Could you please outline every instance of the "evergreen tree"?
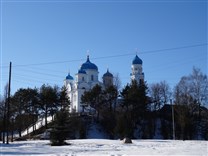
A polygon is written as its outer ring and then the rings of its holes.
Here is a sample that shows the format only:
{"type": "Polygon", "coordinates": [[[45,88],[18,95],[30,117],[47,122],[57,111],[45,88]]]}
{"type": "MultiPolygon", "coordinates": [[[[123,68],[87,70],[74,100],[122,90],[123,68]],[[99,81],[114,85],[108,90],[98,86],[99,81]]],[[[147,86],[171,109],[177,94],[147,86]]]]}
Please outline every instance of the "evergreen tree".
{"type": "Polygon", "coordinates": [[[100,115],[101,117],[100,123],[104,130],[106,132],[110,139],[113,139],[115,135],[114,132],[115,134],[116,118],[116,105],[118,94],[118,92],[115,86],[112,85],[105,89],[102,94],[103,94],[104,101],[102,106],[100,115]]]}
{"type": "Polygon", "coordinates": [[[70,111],[69,110],[70,104],[70,100],[67,94],[67,89],[64,85],[61,89],[61,91],[59,93],[59,100],[60,104],[59,104],[61,108],[62,109],[70,111]]]}
{"type": "Polygon", "coordinates": [[[64,145],[66,144],[65,140],[66,140],[70,133],[70,119],[69,112],[65,110],[61,110],[57,112],[54,118],[54,124],[50,133],[50,137],[51,145],[54,146],[59,146],[64,145]]]}
{"type": "Polygon", "coordinates": [[[84,92],[84,93],[81,98],[81,102],[82,104],[86,104],[93,108],[97,111],[97,121],[99,121],[100,113],[102,106],[104,102],[103,91],[101,86],[97,84],[98,85],[96,85],[89,91],[84,92]]]}
{"type": "MultiPolygon", "coordinates": [[[[37,107],[38,99],[38,93],[37,89],[33,89],[29,88],[26,89],[20,88],[15,93],[13,97],[12,95],[10,109],[12,116],[11,116],[14,120],[15,118],[15,124],[14,128],[18,131],[20,138],[21,136],[21,131],[26,128],[30,125],[35,123],[37,119],[38,113],[37,107]]],[[[34,131],[34,128],[33,129],[34,131]]]]}
{"type": "MultiPolygon", "coordinates": [[[[125,125],[123,130],[124,131],[120,134],[122,135],[123,133],[128,137],[133,138],[134,136],[134,131],[137,127],[138,125],[142,125],[143,122],[146,118],[146,114],[148,110],[148,104],[147,106],[148,100],[146,93],[147,95],[147,88],[145,83],[138,84],[137,81],[132,81],[131,84],[126,86],[121,92],[122,102],[121,106],[123,107],[123,111],[122,114],[124,115],[120,115],[121,119],[118,119],[118,121],[122,121],[121,125],[125,125]]],[[[120,125],[117,125],[117,130],[120,131],[119,129],[120,125]]]]}
{"type": "Polygon", "coordinates": [[[110,86],[104,90],[98,85],[97,85],[91,89],[91,90],[84,93],[81,98],[82,102],[82,104],[86,104],[89,105],[97,111],[97,121],[99,121],[104,130],[109,136],[109,138],[114,138],[114,131],[116,123],[115,117],[116,99],[117,101],[118,92],[115,86],[110,86]]]}
{"type": "Polygon", "coordinates": [[[39,106],[39,110],[40,108],[41,112],[45,119],[45,127],[47,130],[47,118],[49,115],[53,116],[58,110],[59,105],[58,98],[58,88],[56,86],[52,87],[48,85],[45,85],[45,84],[41,86],[39,95],[40,97],[39,106]]]}

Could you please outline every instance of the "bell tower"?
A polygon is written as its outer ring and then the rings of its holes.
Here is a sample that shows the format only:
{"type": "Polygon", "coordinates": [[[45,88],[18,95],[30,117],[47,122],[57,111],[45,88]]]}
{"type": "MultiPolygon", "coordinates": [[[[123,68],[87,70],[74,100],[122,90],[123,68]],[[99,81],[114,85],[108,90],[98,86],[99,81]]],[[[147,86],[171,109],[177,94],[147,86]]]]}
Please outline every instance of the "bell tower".
{"type": "Polygon", "coordinates": [[[108,69],[107,68],[107,72],[103,75],[103,83],[105,87],[106,88],[107,88],[113,85],[113,74],[110,73],[108,69]]]}
{"type": "Polygon", "coordinates": [[[131,80],[136,80],[138,84],[140,84],[144,82],[144,75],[142,67],[143,61],[136,55],[132,62],[131,68],[132,72],[130,75],[131,75],[131,80]]]}

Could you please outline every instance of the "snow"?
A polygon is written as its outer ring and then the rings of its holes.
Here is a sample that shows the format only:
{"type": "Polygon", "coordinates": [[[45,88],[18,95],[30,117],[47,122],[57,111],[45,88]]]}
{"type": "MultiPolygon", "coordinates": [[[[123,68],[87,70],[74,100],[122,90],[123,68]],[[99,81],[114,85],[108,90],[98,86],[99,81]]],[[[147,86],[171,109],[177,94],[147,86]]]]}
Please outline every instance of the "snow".
{"type": "Polygon", "coordinates": [[[133,140],[133,144],[123,144],[123,142],[119,140],[95,139],[80,139],[76,140],[67,140],[68,143],[71,143],[71,145],[65,146],[50,146],[48,140],[43,140],[14,142],[8,145],[6,144],[0,144],[0,155],[12,156],[16,155],[27,156],[76,156],[86,155],[88,156],[95,155],[93,156],[103,155],[114,156],[137,155],[185,155],[189,155],[196,156],[194,155],[203,156],[208,156],[208,141],[184,141],[174,140],[176,141],[168,140],[133,140]]]}
{"type": "MultiPolygon", "coordinates": [[[[37,130],[43,126],[45,126],[45,118],[40,118],[36,123],[35,125],[36,129],[37,130]]],[[[33,132],[33,125],[32,125],[27,129],[25,129],[22,133],[21,131],[21,136],[24,136],[28,134],[33,132]]],[[[48,116],[50,117],[47,117],[47,122],[50,123],[51,122],[53,117],[52,116],[48,116]]],[[[18,135],[15,136],[18,137],[18,135]]]]}
{"type": "Polygon", "coordinates": [[[87,138],[92,139],[103,139],[107,138],[107,137],[102,130],[102,128],[96,124],[91,124],[87,134],[87,138]]]}

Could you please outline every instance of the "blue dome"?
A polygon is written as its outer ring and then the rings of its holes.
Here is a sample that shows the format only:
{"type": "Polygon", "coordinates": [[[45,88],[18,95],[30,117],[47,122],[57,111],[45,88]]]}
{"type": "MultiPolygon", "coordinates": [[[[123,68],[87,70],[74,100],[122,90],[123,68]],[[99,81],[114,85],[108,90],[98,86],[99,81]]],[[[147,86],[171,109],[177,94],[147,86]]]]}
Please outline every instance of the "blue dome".
{"type": "Polygon", "coordinates": [[[73,80],[73,78],[70,74],[70,73],[66,76],[66,80],[73,80]]]}
{"type": "Polygon", "coordinates": [[[107,72],[102,76],[105,77],[113,77],[113,74],[110,73],[108,69],[107,72]]]}
{"type": "Polygon", "coordinates": [[[89,57],[88,55],[87,57],[87,61],[84,63],[82,65],[80,69],[83,70],[91,69],[96,70],[98,70],[98,67],[94,64],[90,62],[89,57]]]}
{"type": "Polygon", "coordinates": [[[78,73],[82,74],[86,74],[86,72],[84,71],[85,70],[79,69],[78,73]]]}
{"type": "Polygon", "coordinates": [[[133,61],[132,60],[132,64],[142,64],[144,62],[136,55],[133,61]]]}

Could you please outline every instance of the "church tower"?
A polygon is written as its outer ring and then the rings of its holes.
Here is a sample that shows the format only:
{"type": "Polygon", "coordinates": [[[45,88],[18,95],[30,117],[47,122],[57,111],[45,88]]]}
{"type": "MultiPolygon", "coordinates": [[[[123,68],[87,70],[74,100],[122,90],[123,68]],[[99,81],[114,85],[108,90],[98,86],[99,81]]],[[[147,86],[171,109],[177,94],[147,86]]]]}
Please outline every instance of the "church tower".
{"type": "Polygon", "coordinates": [[[89,91],[91,89],[97,84],[101,85],[101,82],[99,82],[98,77],[99,71],[98,73],[98,68],[95,64],[91,62],[89,56],[87,56],[87,58],[86,62],[83,63],[78,71],[79,72],[75,75],[75,79],[74,81],[73,90],[70,91],[72,92],[68,92],[70,96],[71,108],[70,106],[71,112],[73,111],[80,112],[84,111],[84,106],[81,102],[81,98],[85,91],[89,91]]]}
{"type": "Polygon", "coordinates": [[[74,79],[73,78],[70,74],[69,72],[64,81],[64,86],[66,86],[67,90],[72,90],[73,86],[74,79]]]}
{"type": "Polygon", "coordinates": [[[144,75],[142,67],[143,61],[136,55],[132,62],[132,66],[131,67],[132,71],[131,76],[131,80],[135,80],[139,83],[137,84],[140,84],[144,82],[144,75]]]}
{"type": "Polygon", "coordinates": [[[113,74],[110,73],[108,69],[107,68],[107,72],[103,75],[103,83],[105,88],[107,88],[113,85],[113,74]]]}
{"type": "Polygon", "coordinates": [[[73,87],[74,81],[74,79],[70,74],[69,72],[64,81],[64,86],[65,86],[68,93],[69,94],[67,94],[69,99],[71,100],[69,101],[73,100],[73,89],[74,85],[73,87]]]}

